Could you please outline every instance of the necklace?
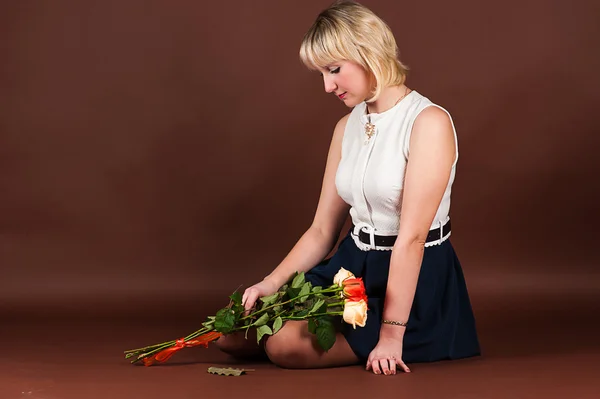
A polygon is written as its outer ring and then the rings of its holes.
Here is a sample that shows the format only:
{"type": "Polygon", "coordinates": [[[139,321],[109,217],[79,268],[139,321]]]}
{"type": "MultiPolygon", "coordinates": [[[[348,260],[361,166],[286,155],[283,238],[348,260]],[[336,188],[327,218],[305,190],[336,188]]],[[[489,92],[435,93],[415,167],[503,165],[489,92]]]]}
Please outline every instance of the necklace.
{"type": "MultiPolygon", "coordinates": [[[[366,142],[368,142],[374,134],[375,132],[375,125],[371,123],[371,120],[369,115],[367,112],[367,122],[365,125],[365,134],[367,135],[367,139],[366,142]]],[[[408,95],[410,91],[409,91],[408,87],[407,87],[404,94],[397,100],[391,108],[392,108],[399,103],[402,99],[408,95]]],[[[368,110],[368,106],[367,104],[367,108],[368,110]]]]}

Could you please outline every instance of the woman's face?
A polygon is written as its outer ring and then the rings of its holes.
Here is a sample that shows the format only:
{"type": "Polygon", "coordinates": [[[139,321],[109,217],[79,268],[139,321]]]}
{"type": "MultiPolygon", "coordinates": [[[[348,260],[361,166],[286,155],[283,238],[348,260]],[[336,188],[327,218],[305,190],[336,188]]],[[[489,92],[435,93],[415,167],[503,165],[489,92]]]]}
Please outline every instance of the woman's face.
{"type": "Polygon", "coordinates": [[[353,107],[370,97],[372,91],[369,77],[366,71],[359,65],[351,61],[340,61],[319,69],[324,81],[325,92],[334,94],[349,107],[353,107]]]}

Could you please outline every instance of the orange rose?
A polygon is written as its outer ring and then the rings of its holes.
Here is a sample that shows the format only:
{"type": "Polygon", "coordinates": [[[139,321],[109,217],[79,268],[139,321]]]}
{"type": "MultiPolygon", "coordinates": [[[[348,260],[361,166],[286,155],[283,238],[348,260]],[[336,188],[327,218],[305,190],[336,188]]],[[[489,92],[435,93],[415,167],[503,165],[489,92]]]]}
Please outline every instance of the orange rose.
{"type": "Polygon", "coordinates": [[[343,293],[344,297],[350,301],[357,302],[361,300],[367,301],[366,290],[362,278],[349,278],[343,281],[343,293]]]}

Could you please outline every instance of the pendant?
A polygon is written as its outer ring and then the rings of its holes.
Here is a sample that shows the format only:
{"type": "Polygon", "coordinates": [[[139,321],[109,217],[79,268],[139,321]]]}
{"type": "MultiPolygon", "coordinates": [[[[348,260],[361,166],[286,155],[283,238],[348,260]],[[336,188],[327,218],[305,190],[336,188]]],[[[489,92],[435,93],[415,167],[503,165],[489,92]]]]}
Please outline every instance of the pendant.
{"type": "Polygon", "coordinates": [[[369,122],[368,121],[365,125],[365,132],[368,138],[368,140],[374,135],[375,131],[375,125],[374,125],[369,122]]]}
{"type": "Polygon", "coordinates": [[[364,145],[367,145],[370,141],[371,137],[375,134],[375,125],[369,122],[368,121],[365,125],[365,133],[367,137],[365,141],[364,140],[364,145]]]}

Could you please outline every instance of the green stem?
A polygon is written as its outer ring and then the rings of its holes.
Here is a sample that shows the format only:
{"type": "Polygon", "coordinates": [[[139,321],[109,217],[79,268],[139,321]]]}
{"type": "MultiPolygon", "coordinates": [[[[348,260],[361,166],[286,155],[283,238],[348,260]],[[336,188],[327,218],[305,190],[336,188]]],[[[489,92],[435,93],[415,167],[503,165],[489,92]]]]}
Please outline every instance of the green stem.
{"type": "MultiPolygon", "coordinates": [[[[124,351],[125,354],[131,353],[142,352],[146,350],[161,347],[167,345],[174,345],[176,342],[176,340],[167,341],[162,343],[152,345],[141,348],[133,349],[124,351]]],[[[215,328],[211,328],[203,327],[203,328],[195,331],[184,338],[185,341],[187,341],[210,331],[215,328]]]]}
{"type": "Polygon", "coordinates": [[[304,320],[312,317],[321,316],[331,315],[332,316],[339,315],[343,315],[343,312],[339,311],[341,312],[330,312],[313,314],[305,316],[295,316],[285,317],[282,319],[289,320],[304,320]]]}
{"type": "Polygon", "coordinates": [[[173,344],[177,341],[167,341],[165,342],[148,346],[141,348],[133,349],[124,351],[125,354],[133,353],[137,352],[141,352],[146,350],[155,348],[164,345],[169,344],[173,344]]]}
{"type": "Polygon", "coordinates": [[[257,316],[257,315],[275,307],[287,304],[297,300],[302,297],[307,296],[313,296],[317,294],[323,293],[338,292],[342,291],[342,287],[334,287],[336,288],[331,288],[320,291],[316,293],[310,293],[306,295],[296,297],[283,302],[276,303],[268,306],[262,309],[256,311],[250,314],[239,319],[239,320],[243,320],[257,316]]]}
{"type": "MultiPolygon", "coordinates": [[[[171,347],[176,344],[177,340],[173,340],[158,344],[149,346],[135,350],[129,350],[125,352],[130,356],[128,357],[135,355],[135,359],[131,361],[132,364],[137,362],[158,352],[164,349],[171,347]],[[144,352],[148,349],[152,349],[150,351],[144,352]]],[[[195,331],[184,338],[186,342],[197,337],[213,330],[213,328],[202,327],[204,328],[195,331]]]]}

